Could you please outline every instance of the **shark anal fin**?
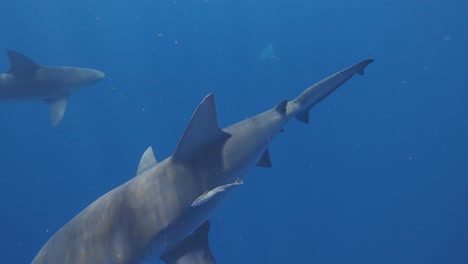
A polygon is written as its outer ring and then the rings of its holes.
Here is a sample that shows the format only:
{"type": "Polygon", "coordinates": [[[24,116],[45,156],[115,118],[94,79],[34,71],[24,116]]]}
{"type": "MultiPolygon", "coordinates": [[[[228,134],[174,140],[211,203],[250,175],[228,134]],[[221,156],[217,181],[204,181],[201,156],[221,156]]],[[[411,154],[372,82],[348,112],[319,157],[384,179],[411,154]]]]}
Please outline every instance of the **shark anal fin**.
{"type": "Polygon", "coordinates": [[[230,134],[225,132],[219,128],[216,111],[214,96],[210,94],[203,99],[193,114],[177,146],[173,155],[173,158],[178,161],[185,161],[193,159],[195,155],[201,148],[218,144],[223,144],[227,138],[231,136],[230,134]]]}
{"type": "Polygon", "coordinates": [[[258,167],[263,167],[268,168],[272,167],[272,163],[271,162],[268,147],[263,153],[261,158],[260,159],[257,164],[258,167]]]}
{"type": "Polygon", "coordinates": [[[140,160],[137,172],[137,175],[148,169],[154,165],[158,164],[157,163],[151,146],[146,149],[146,150],[143,154],[140,160]]]}
{"type": "Polygon", "coordinates": [[[39,65],[35,62],[23,55],[13,50],[7,49],[7,53],[9,57],[11,65],[10,69],[9,69],[8,73],[24,79],[32,79],[35,75],[37,71],[41,66],[39,65]]]}
{"type": "Polygon", "coordinates": [[[209,247],[208,236],[210,228],[210,222],[207,220],[197,229],[181,243],[178,247],[171,251],[164,254],[161,258],[166,264],[215,264],[216,262],[213,256],[209,247]]]}
{"type": "Polygon", "coordinates": [[[51,114],[51,125],[52,127],[56,127],[63,117],[67,107],[69,95],[65,93],[65,95],[55,97],[46,99],[44,100],[49,106],[51,114]]]}

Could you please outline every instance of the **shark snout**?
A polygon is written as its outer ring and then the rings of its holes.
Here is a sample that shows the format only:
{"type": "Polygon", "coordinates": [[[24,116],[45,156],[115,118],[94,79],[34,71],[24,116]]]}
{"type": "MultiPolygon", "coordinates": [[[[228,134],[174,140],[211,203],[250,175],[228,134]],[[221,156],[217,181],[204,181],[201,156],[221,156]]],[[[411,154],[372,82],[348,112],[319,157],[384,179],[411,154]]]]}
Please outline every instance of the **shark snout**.
{"type": "Polygon", "coordinates": [[[105,73],[102,72],[98,70],[93,70],[93,74],[96,80],[97,81],[103,79],[105,77],[105,73]]]}

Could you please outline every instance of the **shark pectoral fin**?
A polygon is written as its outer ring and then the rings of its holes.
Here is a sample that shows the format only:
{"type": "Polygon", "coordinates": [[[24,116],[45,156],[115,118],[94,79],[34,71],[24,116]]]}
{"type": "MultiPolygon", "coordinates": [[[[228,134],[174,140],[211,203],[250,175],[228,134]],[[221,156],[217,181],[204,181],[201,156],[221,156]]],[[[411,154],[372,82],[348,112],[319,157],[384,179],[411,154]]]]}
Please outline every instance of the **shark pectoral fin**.
{"type": "Polygon", "coordinates": [[[174,152],[173,156],[174,160],[183,161],[191,160],[200,149],[209,145],[223,144],[231,135],[220,129],[218,124],[215,105],[214,96],[211,94],[204,98],[204,99],[199,105],[192,116],[174,152]]]}
{"type": "Polygon", "coordinates": [[[203,194],[196,198],[192,204],[191,203],[191,207],[195,207],[200,205],[211,199],[215,194],[221,191],[225,191],[223,190],[218,190],[214,189],[210,191],[206,190],[203,194]]]}
{"type": "Polygon", "coordinates": [[[34,77],[37,71],[41,66],[25,56],[13,50],[7,49],[7,53],[10,60],[11,66],[8,72],[8,73],[24,79],[30,79],[34,77]]]}
{"type": "Polygon", "coordinates": [[[63,117],[68,103],[68,94],[65,95],[51,98],[49,98],[44,100],[49,106],[51,114],[51,125],[52,127],[56,127],[63,117]]]}
{"type": "Polygon", "coordinates": [[[263,167],[268,168],[272,166],[272,164],[271,162],[268,148],[267,148],[262,155],[262,156],[258,162],[257,165],[259,167],[263,167]]]}
{"type": "Polygon", "coordinates": [[[210,221],[205,221],[199,228],[194,231],[192,235],[188,236],[180,245],[173,250],[164,254],[161,258],[166,264],[215,264],[216,262],[213,256],[209,247],[208,235],[210,228],[210,221]]]}
{"type": "Polygon", "coordinates": [[[154,165],[158,164],[157,163],[156,159],[153,152],[152,148],[150,145],[143,154],[140,160],[139,165],[137,171],[137,175],[148,169],[154,165]]]}
{"type": "Polygon", "coordinates": [[[191,207],[195,207],[200,205],[206,202],[215,196],[217,193],[225,191],[228,188],[234,186],[243,184],[243,183],[242,179],[238,178],[234,181],[236,182],[223,185],[216,187],[213,189],[205,192],[197,198],[194,201],[191,205],[191,207]]]}

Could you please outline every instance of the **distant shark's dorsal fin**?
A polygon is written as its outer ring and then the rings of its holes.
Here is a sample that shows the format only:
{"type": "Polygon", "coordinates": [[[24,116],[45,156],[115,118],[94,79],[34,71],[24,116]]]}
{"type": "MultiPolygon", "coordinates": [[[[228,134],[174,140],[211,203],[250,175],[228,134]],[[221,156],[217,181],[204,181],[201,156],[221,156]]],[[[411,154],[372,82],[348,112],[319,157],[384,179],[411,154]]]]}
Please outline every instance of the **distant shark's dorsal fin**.
{"type": "Polygon", "coordinates": [[[32,60],[21,54],[13,50],[7,49],[7,53],[9,57],[11,65],[10,69],[7,73],[17,76],[19,76],[26,79],[34,77],[37,71],[41,66],[32,60]]]}
{"type": "Polygon", "coordinates": [[[151,167],[157,164],[156,158],[155,157],[151,146],[146,149],[146,150],[143,154],[140,160],[137,172],[137,175],[145,171],[151,167]]]}
{"type": "Polygon", "coordinates": [[[262,167],[268,168],[272,166],[272,164],[271,162],[268,147],[263,153],[261,158],[260,159],[257,164],[257,166],[262,167]]]}
{"type": "Polygon", "coordinates": [[[210,222],[207,220],[197,229],[189,236],[177,247],[173,250],[164,254],[161,258],[166,264],[217,264],[213,256],[209,247],[208,235],[210,228],[210,222]]]}
{"type": "Polygon", "coordinates": [[[69,95],[65,93],[65,95],[49,98],[44,100],[49,106],[51,114],[51,125],[52,127],[56,127],[63,117],[67,107],[69,95]]]}
{"type": "Polygon", "coordinates": [[[172,156],[174,160],[181,161],[186,161],[191,159],[200,148],[210,145],[225,143],[223,142],[232,135],[225,132],[219,128],[216,111],[214,96],[210,94],[203,99],[193,114],[172,156]]]}

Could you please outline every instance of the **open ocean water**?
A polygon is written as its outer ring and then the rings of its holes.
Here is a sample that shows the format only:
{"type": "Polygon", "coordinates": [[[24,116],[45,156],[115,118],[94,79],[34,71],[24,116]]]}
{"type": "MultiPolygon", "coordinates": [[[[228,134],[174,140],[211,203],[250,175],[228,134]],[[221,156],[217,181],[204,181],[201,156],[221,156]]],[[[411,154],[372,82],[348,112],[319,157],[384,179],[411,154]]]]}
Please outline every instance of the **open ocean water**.
{"type": "Polygon", "coordinates": [[[303,89],[329,75],[366,58],[376,58],[363,76],[356,76],[313,109],[309,126],[292,120],[270,146],[273,168],[255,168],[211,218],[210,245],[219,264],[250,263],[310,263],[467,264],[468,258],[468,3],[458,0],[360,0],[275,1],[259,0],[141,0],[137,1],[105,0],[2,0],[0,4],[0,72],[9,70],[9,61],[4,49],[14,49],[43,65],[64,65],[95,68],[107,73],[105,79],[72,95],[64,118],[57,128],[51,129],[48,106],[40,101],[0,103],[0,264],[30,263],[41,247],[57,230],[94,200],[134,176],[142,153],[151,144],[159,161],[171,155],[194,109],[207,94],[215,93],[219,123],[223,127],[270,108],[282,100],[295,98],[303,89]],[[271,44],[275,58],[261,58],[262,51],[271,44]]]}

